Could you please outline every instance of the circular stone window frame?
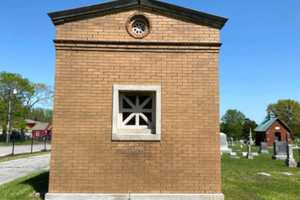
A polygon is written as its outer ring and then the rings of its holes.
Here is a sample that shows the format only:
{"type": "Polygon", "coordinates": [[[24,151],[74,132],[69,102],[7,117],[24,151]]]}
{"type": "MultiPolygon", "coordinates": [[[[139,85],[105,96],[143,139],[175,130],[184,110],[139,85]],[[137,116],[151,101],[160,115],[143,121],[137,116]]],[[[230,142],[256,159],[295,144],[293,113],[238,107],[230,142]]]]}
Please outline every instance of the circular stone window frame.
{"type": "Polygon", "coordinates": [[[142,39],[146,37],[150,34],[151,30],[151,23],[149,19],[144,15],[139,13],[137,13],[129,17],[129,18],[126,23],[126,29],[129,35],[136,39],[142,39]],[[146,28],[145,33],[140,35],[135,33],[134,33],[132,29],[133,29],[132,25],[138,21],[140,21],[144,23],[146,28]]]}

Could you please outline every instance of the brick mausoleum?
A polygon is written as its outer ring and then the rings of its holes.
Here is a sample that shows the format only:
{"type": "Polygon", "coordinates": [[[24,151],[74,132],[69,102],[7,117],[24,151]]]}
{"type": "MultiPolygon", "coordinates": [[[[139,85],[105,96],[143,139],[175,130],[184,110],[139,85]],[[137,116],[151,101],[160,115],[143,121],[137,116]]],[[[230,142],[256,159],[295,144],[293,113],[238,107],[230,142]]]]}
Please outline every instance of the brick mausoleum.
{"type": "Polygon", "coordinates": [[[291,131],[289,127],[281,120],[278,118],[274,116],[270,116],[265,119],[255,130],[256,134],[256,144],[259,145],[263,142],[267,143],[269,147],[273,145],[275,141],[282,142],[288,142],[290,145],[292,142],[291,131]]]}
{"type": "Polygon", "coordinates": [[[146,200],[150,199],[161,200],[224,200],[221,190],[221,174],[219,138],[219,85],[218,60],[220,48],[220,30],[226,22],[224,18],[153,0],[122,0],[70,10],[55,12],[49,14],[56,27],[56,85],[53,126],[53,136],[49,193],[45,196],[47,200],[84,200],[88,199],[123,200],[146,200]]]}

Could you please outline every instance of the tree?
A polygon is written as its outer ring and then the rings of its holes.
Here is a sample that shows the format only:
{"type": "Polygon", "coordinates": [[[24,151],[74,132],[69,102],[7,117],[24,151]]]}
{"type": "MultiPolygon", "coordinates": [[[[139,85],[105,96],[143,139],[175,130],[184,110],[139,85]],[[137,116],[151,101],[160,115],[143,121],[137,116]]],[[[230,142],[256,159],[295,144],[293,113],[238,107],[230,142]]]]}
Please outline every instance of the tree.
{"type": "Polygon", "coordinates": [[[293,136],[300,137],[300,103],[297,101],[289,99],[285,99],[287,100],[280,100],[276,103],[272,104],[269,105],[267,109],[268,115],[273,114],[288,125],[292,132],[293,136]]]}
{"type": "Polygon", "coordinates": [[[246,117],[245,116],[242,112],[239,111],[234,109],[229,109],[222,118],[221,127],[221,131],[225,133],[230,137],[232,137],[235,139],[240,139],[242,135],[243,131],[243,127],[245,122],[246,117]]]}
{"type": "Polygon", "coordinates": [[[40,108],[33,108],[30,112],[28,116],[28,118],[36,121],[48,122],[52,122],[52,110],[48,109],[40,108]]]}
{"type": "Polygon", "coordinates": [[[243,125],[242,138],[245,139],[249,139],[249,132],[251,128],[253,136],[254,137],[255,137],[255,133],[254,131],[257,126],[257,123],[255,121],[248,118],[246,118],[243,125]]]}
{"type": "Polygon", "coordinates": [[[34,94],[34,88],[31,83],[28,79],[22,77],[21,75],[12,73],[4,72],[0,72],[0,108],[1,114],[0,118],[2,127],[3,126],[4,128],[8,122],[9,107],[13,112],[11,117],[15,120],[13,120],[15,125],[17,126],[24,123],[22,117],[20,119],[20,116],[22,116],[26,113],[26,109],[23,108],[23,103],[28,95],[30,94],[34,94]],[[16,90],[16,93],[12,92],[16,90]]]}
{"type": "MultiPolygon", "coordinates": [[[[25,123],[24,120],[28,114],[36,105],[50,103],[52,100],[52,92],[50,87],[40,83],[36,84],[18,74],[6,72],[0,72],[0,125],[4,128],[6,128],[6,124],[13,121],[12,125],[16,128],[21,129],[25,127],[25,123]],[[11,118],[13,120],[8,120],[11,118]]],[[[11,130],[11,128],[8,129],[11,130]]]]}
{"type": "Polygon", "coordinates": [[[50,87],[46,85],[41,83],[36,83],[38,84],[32,84],[32,86],[34,89],[34,93],[28,93],[26,97],[25,106],[31,109],[38,104],[48,107],[51,103],[52,102],[53,92],[50,87]]]}

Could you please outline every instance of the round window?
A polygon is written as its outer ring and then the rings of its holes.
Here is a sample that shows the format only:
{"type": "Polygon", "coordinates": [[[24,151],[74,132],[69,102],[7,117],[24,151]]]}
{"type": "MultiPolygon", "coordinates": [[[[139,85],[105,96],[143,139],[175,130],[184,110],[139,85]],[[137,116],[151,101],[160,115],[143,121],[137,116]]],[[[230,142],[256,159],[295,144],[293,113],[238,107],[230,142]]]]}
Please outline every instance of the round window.
{"type": "Polygon", "coordinates": [[[127,24],[127,30],[132,37],[139,39],[146,37],[149,33],[150,31],[150,27],[149,22],[147,18],[141,15],[137,15],[133,17],[132,17],[127,24]]]}

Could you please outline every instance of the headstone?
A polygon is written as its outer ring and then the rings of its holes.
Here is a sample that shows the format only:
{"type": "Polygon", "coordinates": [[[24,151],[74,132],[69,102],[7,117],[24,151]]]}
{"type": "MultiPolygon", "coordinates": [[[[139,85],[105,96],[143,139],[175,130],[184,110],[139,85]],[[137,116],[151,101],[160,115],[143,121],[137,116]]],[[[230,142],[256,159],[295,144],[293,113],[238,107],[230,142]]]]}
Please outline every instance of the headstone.
{"type": "Polygon", "coordinates": [[[259,154],[256,152],[252,152],[253,157],[254,156],[258,156],[259,154]]]}
{"type": "Polygon", "coordinates": [[[248,152],[242,152],[242,156],[245,157],[247,157],[248,152]]]}
{"type": "MultiPolygon", "coordinates": [[[[293,150],[297,151],[297,154],[298,152],[300,156],[300,146],[297,146],[297,145],[293,147],[293,150]]],[[[298,162],[296,161],[297,162],[297,166],[300,167],[300,162],[298,159],[298,162]]]]}
{"type": "Polygon", "coordinates": [[[273,158],[277,160],[286,160],[287,158],[287,146],[288,146],[286,142],[282,142],[276,141],[275,143],[274,141],[273,150],[273,158]]]}
{"type": "Polygon", "coordinates": [[[231,152],[230,155],[233,156],[237,156],[237,153],[235,152],[231,152]]]}
{"type": "Polygon", "coordinates": [[[288,151],[286,163],[288,166],[288,167],[292,168],[296,168],[297,167],[297,163],[294,158],[293,151],[293,147],[292,145],[288,145],[288,151]]]}
{"type": "Polygon", "coordinates": [[[233,150],[228,147],[227,135],[224,133],[220,133],[220,143],[221,153],[231,153],[232,151],[233,150]]]}
{"type": "Polygon", "coordinates": [[[259,150],[259,153],[264,154],[268,154],[269,152],[268,148],[268,144],[265,142],[261,142],[259,150]]]}
{"type": "Polygon", "coordinates": [[[239,159],[241,158],[236,154],[238,153],[235,152],[231,152],[230,154],[230,158],[239,159]]]}

